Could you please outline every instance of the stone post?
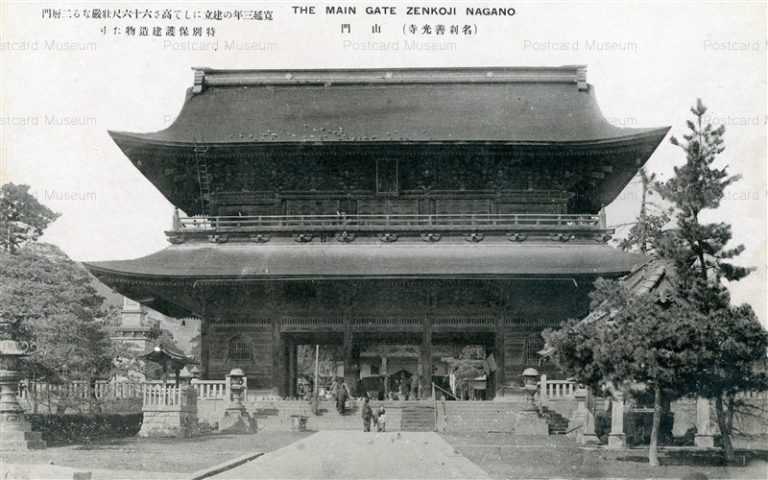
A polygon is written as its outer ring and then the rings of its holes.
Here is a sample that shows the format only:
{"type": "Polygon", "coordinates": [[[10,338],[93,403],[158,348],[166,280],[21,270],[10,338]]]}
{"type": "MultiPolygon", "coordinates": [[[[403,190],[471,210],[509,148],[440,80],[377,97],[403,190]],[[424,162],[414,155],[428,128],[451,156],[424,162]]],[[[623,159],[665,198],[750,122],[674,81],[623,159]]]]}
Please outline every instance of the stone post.
{"type": "Polygon", "coordinates": [[[613,449],[622,449],[627,447],[624,431],[624,401],[623,394],[617,391],[612,401],[611,428],[608,439],[608,448],[613,449]]]}
{"type": "Polygon", "coordinates": [[[591,391],[588,387],[575,389],[575,398],[577,402],[577,407],[570,421],[570,425],[574,426],[581,425],[581,429],[577,432],[577,442],[583,445],[597,445],[600,443],[595,430],[595,419],[592,407],[593,401],[591,391]]]}
{"type": "Polygon", "coordinates": [[[547,407],[549,403],[549,398],[547,392],[547,374],[542,374],[540,378],[539,398],[539,402],[541,407],[547,407]]]}
{"type": "Polygon", "coordinates": [[[702,448],[710,448],[714,447],[714,443],[711,425],[711,419],[710,402],[707,398],[697,397],[696,404],[696,426],[697,432],[695,436],[695,446],[702,448]]]}
{"type": "Polygon", "coordinates": [[[18,369],[18,360],[29,353],[29,346],[24,342],[16,341],[14,337],[15,331],[15,322],[13,322],[0,318],[0,451],[23,451],[31,449],[46,448],[39,432],[32,432],[31,426],[25,417],[24,412],[17,400],[17,393],[20,377],[18,369]]]}
{"type": "Polygon", "coordinates": [[[145,391],[142,408],[143,420],[138,436],[146,438],[189,438],[199,433],[199,428],[197,414],[197,400],[198,394],[194,384],[194,376],[185,369],[180,375],[179,387],[171,386],[165,384],[153,387],[145,391]]]}

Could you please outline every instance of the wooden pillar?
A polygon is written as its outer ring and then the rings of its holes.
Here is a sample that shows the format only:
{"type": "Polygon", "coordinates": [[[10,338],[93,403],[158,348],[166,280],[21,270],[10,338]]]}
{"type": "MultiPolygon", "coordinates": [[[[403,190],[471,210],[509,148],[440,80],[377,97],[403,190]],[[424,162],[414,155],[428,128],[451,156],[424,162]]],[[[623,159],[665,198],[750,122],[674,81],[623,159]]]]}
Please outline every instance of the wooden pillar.
{"type": "Polygon", "coordinates": [[[285,358],[285,352],[284,341],[280,329],[280,320],[273,317],[272,322],[272,387],[277,390],[277,395],[283,397],[287,395],[285,384],[286,371],[285,358]]]}
{"type": "Polygon", "coordinates": [[[385,399],[389,399],[389,375],[387,361],[388,361],[386,356],[381,356],[380,369],[380,374],[384,376],[384,391],[385,399]]]}
{"type": "Polygon", "coordinates": [[[343,323],[344,327],[343,347],[344,363],[344,375],[345,381],[351,392],[353,392],[357,381],[356,375],[355,374],[353,354],[353,340],[351,319],[348,315],[344,315],[343,323]]]}
{"type": "Polygon", "coordinates": [[[212,329],[207,318],[201,318],[200,331],[200,371],[201,379],[208,380],[210,375],[209,363],[210,337],[210,333],[212,329]]]}
{"type": "Polygon", "coordinates": [[[504,366],[505,360],[504,356],[505,350],[505,315],[501,312],[497,313],[495,325],[494,352],[494,358],[496,366],[496,371],[494,376],[495,380],[495,395],[503,396],[504,392],[504,387],[506,383],[504,366]]]}
{"type": "Polygon", "coordinates": [[[425,399],[431,397],[432,387],[431,389],[432,381],[432,322],[429,315],[425,315],[422,326],[422,340],[420,353],[421,375],[421,394],[420,398],[425,399]]]}
{"type": "Polygon", "coordinates": [[[297,346],[293,340],[287,340],[288,358],[288,387],[287,389],[289,397],[296,397],[297,393],[296,385],[297,383],[297,346]]]}
{"type": "Polygon", "coordinates": [[[208,310],[209,298],[204,291],[193,291],[192,295],[198,305],[198,309],[195,313],[199,316],[200,320],[200,378],[204,380],[210,379],[211,372],[210,367],[210,355],[211,335],[214,329],[210,321],[210,316],[208,310]]]}

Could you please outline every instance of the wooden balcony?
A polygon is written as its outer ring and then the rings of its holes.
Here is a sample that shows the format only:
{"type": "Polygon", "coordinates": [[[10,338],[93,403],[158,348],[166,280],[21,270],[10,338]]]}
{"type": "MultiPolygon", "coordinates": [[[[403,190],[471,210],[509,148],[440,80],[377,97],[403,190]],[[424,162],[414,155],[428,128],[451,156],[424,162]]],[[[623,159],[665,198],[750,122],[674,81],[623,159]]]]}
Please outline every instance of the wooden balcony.
{"type": "Polygon", "coordinates": [[[353,215],[343,214],[339,215],[289,215],[267,216],[207,216],[181,217],[174,220],[174,228],[167,234],[175,236],[230,235],[276,234],[313,233],[323,232],[330,233],[346,232],[351,233],[369,232],[373,233],[434,232],[446,234],[466,232],[535,232],[558,233],[580,232],[594,234],[607,230],[602,215],[576,214],[440,214],[428,215],[406,214],[367,214],[353,215]]]}

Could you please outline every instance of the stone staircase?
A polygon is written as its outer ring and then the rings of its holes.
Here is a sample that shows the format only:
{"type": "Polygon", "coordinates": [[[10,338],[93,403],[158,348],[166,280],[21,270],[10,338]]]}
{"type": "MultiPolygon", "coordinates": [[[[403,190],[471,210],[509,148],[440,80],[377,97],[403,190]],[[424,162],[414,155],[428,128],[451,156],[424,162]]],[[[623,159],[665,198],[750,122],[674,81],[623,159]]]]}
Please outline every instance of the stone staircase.
{"type": "Polygon", "coordinates": [[[542,407],[541,413],[546,420],[549,427],[549,435],[564,435],[568,432],[569,424],[569,420],[560,414],[558,412],[547,407],[542,407]]]}
{"type": "Polygon", "coordinates": [[[401,427],[401,431],[418,432],[435,431],[435,410],[433,406],[429,405],[420,405],[407,405],[402,408],[401,427]]]}
{"type": "MultiPolygon", "coordinates": [[[[514,433],[516,421],[521,411],[530,405],[525,401],[509,398],[503,402],[463,401],[396,401],[372,402],[372,408],[385,407],[387,415],[387,431],[398,431],[483,432],[514,433]]],[[[313,431],[336,430],[348,430],[361,431],[363,427],[360,415],[360,404],[355,401],[349,402],[346,414],[342,416],[336,411],[334,401],[321,401],[317,416],[312,412],[310,402],[291,400],[260,400],[245,402],[245,406],[257,421],[259,430],[274,431],[287,431],[291,429],[291,415],[307,416],[306,428],[313,431]]],[[[541,410],[549,425],[549,433],[556,436],[568,432],[568,402],[554,402],[541,410]]],[[[198,418],[214,426],[226,406],[225,402],[200,401],[198,405],[198,418]]]]}

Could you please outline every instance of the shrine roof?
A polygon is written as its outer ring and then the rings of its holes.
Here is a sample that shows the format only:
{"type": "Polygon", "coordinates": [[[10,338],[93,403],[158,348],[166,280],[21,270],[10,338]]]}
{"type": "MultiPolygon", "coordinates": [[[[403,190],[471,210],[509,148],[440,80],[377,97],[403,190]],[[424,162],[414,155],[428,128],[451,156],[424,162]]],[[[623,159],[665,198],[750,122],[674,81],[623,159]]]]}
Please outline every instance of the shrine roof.
{"type": "Polygon", "coordinates": [[[555,144],[628,141],[649,138],[662,139],[668,128],[622,128],[611,125],[603,116],[596,102],[594,87],[586,83],[586,68],[582,66],[558,67],[516,67],[340,70],[231,70],[195,69],[195,85],[189,89],[180,114],[168,128],[154,133],[109,132],[123,150],[137,144],[177,146],[190,145],[212,145],[429,142],[484,142],[518,144],[555,144]]]}
{"type": "Polygon", "coordinates": [[[269,244],[265,245],[192,243],[175,245],[139,259],[84,263],[92,273],[109,285],[117,277],[127,281],[160,280],[266,280],[372,278],[482,278],[527,276],[624,275],[647,260],[645,256],[626,253],[606,245],[595,243],[581,243],[527,242],[519,244],[463,244],[441,243],[419,244],[399,242],[390,244],[269,244]]]}
{"type": "Polygon", "coordinates": [[[193,358],[186,356],[183,352],[178,349],[168,345],[157,345],[147,353],[138,357],[140,358],[161,364],[167,362],[177,365],[181,368],[185,365],[198,363],[193,358]]]}

